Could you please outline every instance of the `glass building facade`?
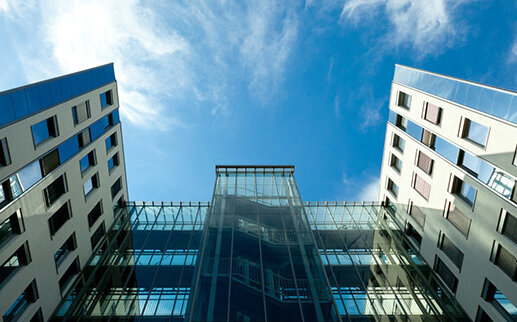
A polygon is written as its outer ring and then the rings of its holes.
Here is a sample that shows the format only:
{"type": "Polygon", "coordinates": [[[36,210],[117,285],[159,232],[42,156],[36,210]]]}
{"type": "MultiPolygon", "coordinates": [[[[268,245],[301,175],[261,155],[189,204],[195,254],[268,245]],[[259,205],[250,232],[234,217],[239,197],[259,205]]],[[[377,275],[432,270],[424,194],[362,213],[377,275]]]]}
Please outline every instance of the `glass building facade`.
{"type": "Polygon", "coordinates": [[[216,182],[212,202],[152,203],[129,202],[117,208],[115,222],[81,274],[54,313],[54,320],[73,320],[238,321],[266,320],[275,321],[322,321],[392,319],[399,320],[466,320],[464,313],[391,218],[392,210],[376,203],[302,203],[294,178],[294,167],[222,167],[216,167],[216,182]]]}

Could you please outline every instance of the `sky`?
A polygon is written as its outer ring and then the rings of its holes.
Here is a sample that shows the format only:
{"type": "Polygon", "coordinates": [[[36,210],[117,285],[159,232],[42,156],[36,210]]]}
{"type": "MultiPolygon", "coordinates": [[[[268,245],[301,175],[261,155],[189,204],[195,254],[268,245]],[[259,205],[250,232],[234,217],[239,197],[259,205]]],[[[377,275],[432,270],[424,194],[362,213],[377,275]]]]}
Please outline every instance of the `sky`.
{"type": "Polygon", "coordinates": [[[517,91],[517,1],[447,0],[365,0],[249,1],[209,0],[205,1],[67,0],[18,1],[0,0],[0,91],[107,63],[113,62],[118,86],[125,158],[130,201],[210,201],[215,181],[215,165],[233,164],[270,165],[295,165],[295,178],[304,201],[378,200],[379,179],[391,84],[396,63],[517,91]]]}

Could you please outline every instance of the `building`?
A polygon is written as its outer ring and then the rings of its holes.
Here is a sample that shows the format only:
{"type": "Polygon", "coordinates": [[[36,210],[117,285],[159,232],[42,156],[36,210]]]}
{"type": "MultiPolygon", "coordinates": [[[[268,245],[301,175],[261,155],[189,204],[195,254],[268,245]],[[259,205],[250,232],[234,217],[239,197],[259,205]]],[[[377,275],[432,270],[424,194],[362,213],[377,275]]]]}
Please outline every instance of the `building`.
{"type": "Polygon", "coordinates": [[[381,178],[380,200],[396,209],[396,221],[442,281],[471,318],[480,321],[517,320],[517,186],[517,93],[415,69],[397,65],[391,91],[390,115],[386,133],[381,178]]]}
{"type": "Polygon", "coordinates": [[[110,64],[0,93],[0,313],[5,321],[23,321],[48,319],[89,259],[115,218],[113,206],[127,200],[127,195],[121,127],[119,122],[118,97],[113,65],[110,64]]]}
{"type": "Polygon", "coordinates": [[[211,202],[128,202],[116,81],[111,64],[0,93],[0,299],[0,313],[5,321],[148,320],[156,321],[347,320],[451,321],[516,319],[516,256],[516,202],[517,94],[396,65],[383,158],[379,202],[302,202],[294,176],[294,166],[216,166],[216,181],[211,202]]]}

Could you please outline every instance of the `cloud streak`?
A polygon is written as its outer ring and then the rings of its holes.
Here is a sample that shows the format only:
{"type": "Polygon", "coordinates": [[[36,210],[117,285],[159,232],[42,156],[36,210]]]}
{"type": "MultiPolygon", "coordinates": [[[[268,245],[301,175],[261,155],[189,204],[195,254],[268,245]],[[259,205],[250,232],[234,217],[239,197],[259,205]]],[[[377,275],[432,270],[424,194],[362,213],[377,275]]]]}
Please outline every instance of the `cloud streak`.
{"type": "Polygon", "coordinates": [[[343,6],[340,17],[341,22],[349,22],[356,26],[362,23],[369,22],[376,18],[379,13],[385,14],[389,21],[389,27],[378,46],[391,49],[403,45],[409,45],[421,56],[441,53],[447,48],[452,46],[465,31],[465,27],[456,21],[455,10],[459,5],[470,1],[432,0],[425,1],[419,0],[346,0],[343,6]]]}
{"type": "Polygon", "coordinates": [[[153,2],[152,8],[137,0],[127,0],[122,6],[116,0],[66,1],[48,0],[40,3],[30,2],[21,6],[14,1],[0,0],[0,18],[6,18],[13,31],[20,28],[33,37],[10,37],[20,52],[19,58],[29,82],[114,61],[119,90],[122,114],[131,122],[143,128],[166,130],[186,125],[182,117],[187,111],[181,110],[210,106],[209,112],[213,115],[229,113],[229,103],[237,86],[244,82],[251,98],[265,105],[280,92],[283,84],[285,71],[298,37],[299,19],[291,3],[270,1],[245,4],[210,1],[169,3],[165,1],[153,2]],[[25,25],[20,21],[32,21],[25,25]],[[36,54],[30,48],[37,48],[36,54]]]}

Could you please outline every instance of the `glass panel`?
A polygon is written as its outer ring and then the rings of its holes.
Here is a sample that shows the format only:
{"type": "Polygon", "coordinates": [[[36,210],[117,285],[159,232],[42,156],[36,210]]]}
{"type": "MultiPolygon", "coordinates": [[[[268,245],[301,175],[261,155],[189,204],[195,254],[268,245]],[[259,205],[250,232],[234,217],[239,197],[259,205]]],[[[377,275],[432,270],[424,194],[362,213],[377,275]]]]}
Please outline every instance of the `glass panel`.
{"type": "Polygon", "coordinates": [[[42,178],[42,174],[39,162],[40,161],[36,160],[24,168],[18,173],[18,177],[21,185],[24,191],[28,189],[42,178]]]}

